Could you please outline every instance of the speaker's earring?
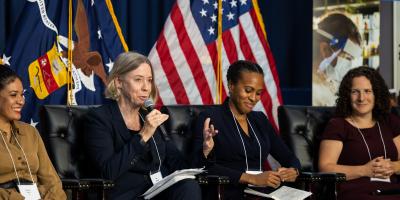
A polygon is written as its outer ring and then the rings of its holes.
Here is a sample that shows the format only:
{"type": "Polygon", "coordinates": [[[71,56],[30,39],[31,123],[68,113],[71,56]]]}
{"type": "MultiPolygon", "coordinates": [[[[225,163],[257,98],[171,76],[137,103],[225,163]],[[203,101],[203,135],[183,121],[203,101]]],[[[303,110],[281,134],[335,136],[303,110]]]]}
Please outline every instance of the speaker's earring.
{"type": "Polygon", "coordinates": [[[118,89],[121,89],[121,87],[118,87],[118,89]]]}

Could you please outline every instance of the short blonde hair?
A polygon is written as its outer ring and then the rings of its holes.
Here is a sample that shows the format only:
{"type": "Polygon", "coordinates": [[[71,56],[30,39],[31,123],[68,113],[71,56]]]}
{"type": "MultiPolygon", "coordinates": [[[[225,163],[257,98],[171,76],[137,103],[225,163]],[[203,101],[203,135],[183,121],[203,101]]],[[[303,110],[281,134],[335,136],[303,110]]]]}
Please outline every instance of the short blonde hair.
{"type": "Polygon", "coordinates": [[[149,65],[151,69],[152,76],[151,85],[151,90],[150,97],[155,104],[157,101],[158,93],[157,88],[155,82],[154,71],[150,60],[146,57],[138,53],[134,52],[124,52],[119,55],[115,61],[112,69],[109,75],[105,92],[106,98],[110,98],[117,101],[121,98],[121,94],[115,83],[114,77],[118,77],[122,80],[124,80],[126,75],[130,72],[137,69],[141,64],[145,63],[149,65]]]}

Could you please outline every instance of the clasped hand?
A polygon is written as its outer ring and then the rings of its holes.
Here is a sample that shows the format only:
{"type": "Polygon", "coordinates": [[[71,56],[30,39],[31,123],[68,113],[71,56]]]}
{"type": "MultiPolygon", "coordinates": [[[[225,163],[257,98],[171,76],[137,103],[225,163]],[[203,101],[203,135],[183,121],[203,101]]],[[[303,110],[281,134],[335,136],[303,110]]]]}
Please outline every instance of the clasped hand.
{"type": "Polygon", "coordinates": [[[369,177],[380,178],[385,179],[390,177],[394,173],[393,169],[393,165],[391,163],[390,158],[388,159],[384,159],[382,155],[381,157],[378,157],[372,160],[365,165],[367,167],[368,171],[367,176],[369,177]]]}

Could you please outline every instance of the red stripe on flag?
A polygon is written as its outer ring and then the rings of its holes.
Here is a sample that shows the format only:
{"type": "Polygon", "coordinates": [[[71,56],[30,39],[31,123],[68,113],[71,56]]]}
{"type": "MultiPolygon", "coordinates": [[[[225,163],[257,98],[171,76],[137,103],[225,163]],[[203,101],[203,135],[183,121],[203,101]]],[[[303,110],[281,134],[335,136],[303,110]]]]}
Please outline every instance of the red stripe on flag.
{"type": "Polygon", "coordinates": [[[159,94],[156,102],[156,109],[159,110],[160,110],[160,109],[164,104],[159,94]]]}
{"type": "Polygon", "coordinates": [[[222,39],[225,51],[227,55],[228,59],[231,65],[232,64],[238,60],[238,53],[236,47],[235,42],[230,31],[231,30],[229,30],[222,33],[222,39]]]}
{"type": "Polygon", "coordinates": [[[176,2],[171,12],[170,16],[175,28],[181,48],[185,56],[187,62],[192,72],[194,80],[199,90],[203,103],[204,104],[213,104],[213,100],[211,92],[200,61],[198,56],[189,37],[186,29],[184,25],[184,20],[181,12],[176,2]]]}
{"type": "MultiPolygon", "coordinates": [[[[214,72],[217,79],[218,70],[217,69],[218,63],[218,59],[217,46],[215,41],[207,45],[207,46],[209,53],[210,56],[213,64],[214,72]]],[[[222,86],[222,102],[226,99],[227,95],[226,91],[224,86],[222,86]]]]}
{"type": "Polygon", "coordinates": [[[277,87],[277,94],[279,101],[282,106],[283,103],[280,88],[279,83],[279,79],[278,74],[276,69],[276,65],[271,51],[265,37],[255,12],[254,7],[249,13],[254,23],[255,28],[262,44],[268,60],[270,66],[271,72],[273,75],[276,87],[277,87]]]}
{"type": "Polygon", "coordinates": [[[159,55],[160,60],[168,81],[171,87],[172,92],[173,92],[175,97],[178,104],[190,104],[190,102],[187,95],[183,84],[177,71],[174,63],[170,54],[170,53],[165,37],[163,33],[165,29],[163,29],[159,37],[156,45],[156,49],[159,55]]]}
{"type": "Polygon", "coordinates": [[[49,59],[46,52],[42,57],[41,56],[38,60],[42,74],[43,81],[46,88],[48,92],[48,94],[52,93],[54,91],[59,88],[56,81],[55,81],[51,68],[49,59]]]}
{"type": "MultiPolygon", "coordinates": [[[[239,25],[240,45],[241,49],[245,59],[249,61],[257,63],[257,62],[252,51],[251,47],[245,34],[242,26],[239,20],[239,25]]],[[[278,130],[275,122],[273,116],[272,109],[273,109],[272,105],[272,101],[269,93],[266,87],[265,82],[263,85],[263,91],[261,95],[261,99],[260,99],[263,105],[269,120],[276,130],[278,130]]]]}
{"type": "Polygon", "coordinates": [[[251,61],[252,62],[257,63],[256,58],[255,58],[250,45],[248,41],[242,26],[239,20],[239,31],[240,47],[242,51],[243,55],[247,61],[251,61]]]}

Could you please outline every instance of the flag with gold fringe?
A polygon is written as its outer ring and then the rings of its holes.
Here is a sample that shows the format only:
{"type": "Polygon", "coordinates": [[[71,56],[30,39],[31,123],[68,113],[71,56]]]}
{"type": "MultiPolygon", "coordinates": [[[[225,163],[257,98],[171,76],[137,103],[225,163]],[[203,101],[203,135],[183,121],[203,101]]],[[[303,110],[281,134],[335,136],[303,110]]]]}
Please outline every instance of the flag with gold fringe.
{"type": "Polygon", "coordinates": [[[64,105],[68,104],[81,105],[99,105],[110,101],[103,97],[108,75],[112,68],[115,60],[119,54],[128,50],[113,11],[111,0],[74,0],[64,1],[42,0],[27,0],[17,22],[11,34],[1,59],[0,63],[10,67],[22,78],[25,92],[25,105],[22,110],[22,120],[37,128],[38,117],[36,112],[41,105],[52,104],[64,105]]]}

